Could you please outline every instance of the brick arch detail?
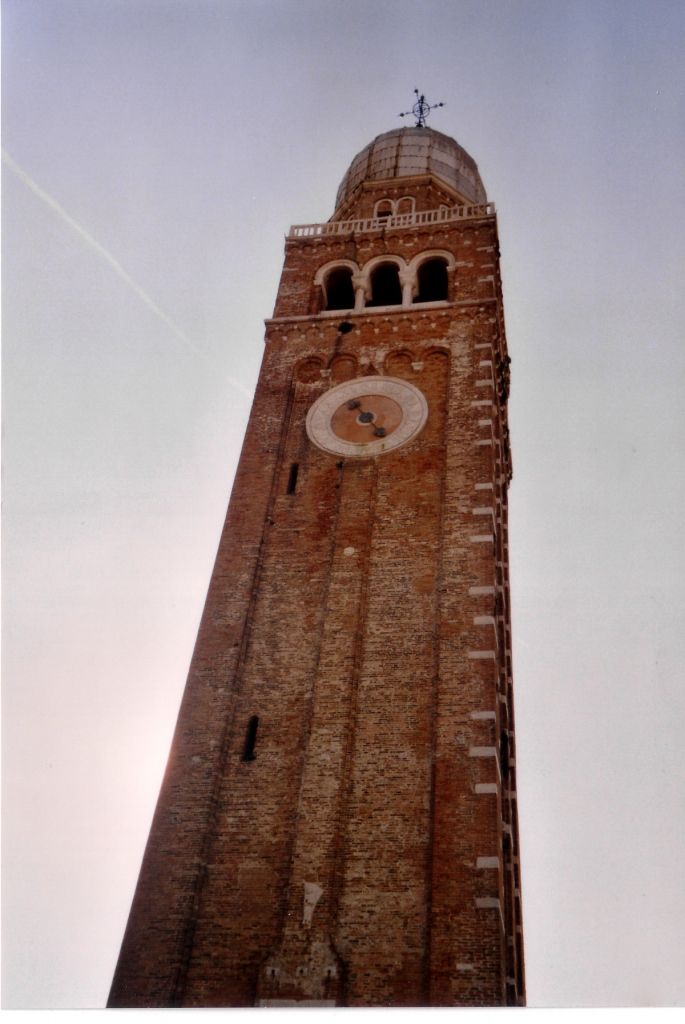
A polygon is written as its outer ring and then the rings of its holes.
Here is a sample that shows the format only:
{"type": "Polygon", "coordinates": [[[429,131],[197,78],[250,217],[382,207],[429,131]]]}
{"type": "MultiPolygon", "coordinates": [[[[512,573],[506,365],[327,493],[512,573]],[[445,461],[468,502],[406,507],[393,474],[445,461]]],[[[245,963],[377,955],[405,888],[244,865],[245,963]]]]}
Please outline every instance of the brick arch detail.
{"type": "Polygon", "coordinates": [[[406,273],[407,273],[407,265],[405,260],[402,256],[394,254],[380,254],[373,257],[364,264],[358,276],[352,280],[356,287],[363,288],[364,296],[367,302],[372,299],[371,275],[376,268],[383,265],[392,264],[396,265],[399,273],[400,285],[403,286],[406,273]]]}
{"type": "Polygon", "coordinates": [[[324,265],[317,270],[314,280],[314,285],[322,285],[331,272],[338,269],[349,269],[353,275],[359,274],[360,269],[357,263],[353,261],[345,259],[339,259],[330,262],[324,265]]]}
{"type": "Polygon", "coordinates": [[[408,349],[398,349],[388,353],[384,361],[384,371],[387,375],[406,379],[410,379],[416,376],[412,366],[415,361],[415,357],[408,349]]]}
{"type": "Polygon", "coordinates": [[[340,382],[352,379],[356,377],[358,373],[358,359],[353,353],[343,352],[336,355],[331,359],[328,365],[331,376],[331,381],[340,382]]]}
{"type": "Polygon", "coordinates": [[[321,379],[320,372],[323,367],[323,361],[320,357],[310,355],[304,357],[296,363],[293,369],[293,379],[300,382],[307,383],[314,383],[321,379]]]}
{"type": "Polygon", "coordinates": [[[454,255],[450,251],[439,249],[429,249],[421,252],[414,256],[409,264],[408,269],[412,271],[415,276],[420,266],[424,263],[434,259],[442,259],[447,263],[448,272],[455,270],[456,262],[454,255]]]}
{"type": "Polygon", "coordinates": [[[400,272],[406,269],[407,265],[405,260],[402,256],[393,254],[381,254],[372,258],[365,263],[361,269],[361,275],[368,279],[375,268],[383,264],[392,263],[396,264],[400,272]]]}
{"type": "Polygon", "coordinates": [[[422,359],[424,360],[430,356],[437,355],[450,359],[450,352],[449,348],[435,345],[421,350],[420,354],[422,359]]]}

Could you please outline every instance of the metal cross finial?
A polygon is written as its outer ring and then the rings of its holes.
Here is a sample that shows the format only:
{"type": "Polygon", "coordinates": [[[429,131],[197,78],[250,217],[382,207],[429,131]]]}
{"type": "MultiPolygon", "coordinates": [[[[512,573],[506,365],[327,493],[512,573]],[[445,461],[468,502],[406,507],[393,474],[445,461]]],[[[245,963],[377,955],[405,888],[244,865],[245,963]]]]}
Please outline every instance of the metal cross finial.
{"type": "Polygon", "coordinates": [[[419,95],[418,89],[413,90],[417,97],[417,101],[414,105],[411,111],[405,112],[398,115],[401,117],[412,115],[416,118],[416,127],[426,127],[426,119],[430,111],[435,108],[445,106],[443,102],[432,105],[427,103],[423,94],[419,95]]]}

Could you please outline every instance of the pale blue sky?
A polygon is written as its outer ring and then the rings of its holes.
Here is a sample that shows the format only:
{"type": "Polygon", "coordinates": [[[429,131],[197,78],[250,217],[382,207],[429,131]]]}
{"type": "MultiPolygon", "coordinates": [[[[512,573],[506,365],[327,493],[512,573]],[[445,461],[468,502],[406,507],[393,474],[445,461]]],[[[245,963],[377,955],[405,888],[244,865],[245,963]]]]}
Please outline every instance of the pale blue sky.
{"type": "Polygon", "coordinates": [[[85,239],[14,172],[4,167],[5,677],[4,1006],[101,1007],[107,996],[186,674],[262,353],[263,319],[272,313],[288,226],[328,219],[339,183],[353,156],[376,135],[399,125],[416,87],[445,105],[430,120],[472,154],[499,215],[512,385],[510,413],[515,474],[511,494],[511,543],[523,898],[529,1001],[533,1005],[682,1005],[685,1001],[683,662],[683,388],[685,8],[681,2],[502,0],[286,0],[4,0],[4,147],[14,161],[98,243],[177,328],[175,332],[85,239]]]}

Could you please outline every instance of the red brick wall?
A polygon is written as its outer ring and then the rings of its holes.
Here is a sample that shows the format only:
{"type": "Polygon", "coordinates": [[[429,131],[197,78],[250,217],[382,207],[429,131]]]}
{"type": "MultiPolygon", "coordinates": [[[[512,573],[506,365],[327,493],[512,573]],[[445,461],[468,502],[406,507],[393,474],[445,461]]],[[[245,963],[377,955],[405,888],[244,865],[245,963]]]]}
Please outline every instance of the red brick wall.
{"type": "Polygon", "coordinates": [[[396,201],[408,196],[414,198],[416,212],[438,209],[443,204],[449,207],[457,205],[469,205],[471,201],[461,196],[439,180],[426,175],[417,177],[396,179],[392,182],[364,181],[355,192],[335,213],[334,220],[365,218],[373,218],[376,201],[386,198],[396,201]]]}
{"type": "Polygon", "coordinates": [[[499,366],[506,353],[494,216],[439,226],[318,241],[289,239],[274,319],[267,324],[264,361],[166,773],[111,993],[110,1006],[250,1006],[261,1000],[326,1000],[348,1005],[494,1005],[523,1000],[523,970],[518,889],[505,492],[510,474],[499,366]],[[339,459],[318,449],[306,438],[305,415],[316,397],[341,380],[377,373],[408,379],[425,394],[430,414],[416,440],[374,459],[339,459]],[[354,259],[360,266],[375,254],[414,255],[436,247],[453,253],[457,263],[448,303],[350,314],[351,331],[339,332],[340,316],[313,314],[315,271],[334,258],[354,259]],[[302,924],[305,881],[322,889],[309,926],[302,924]],[[259,717],[254,761],[241,761],[249,719],[259,717]],[[508,772],[499,765],[503,729],[509,736],[508,772]],[[286,494],[291,464],[299,463],[296,492],[286,494]],[[498,858],[499,867],[477,867],[483,857],[498,858]]]}

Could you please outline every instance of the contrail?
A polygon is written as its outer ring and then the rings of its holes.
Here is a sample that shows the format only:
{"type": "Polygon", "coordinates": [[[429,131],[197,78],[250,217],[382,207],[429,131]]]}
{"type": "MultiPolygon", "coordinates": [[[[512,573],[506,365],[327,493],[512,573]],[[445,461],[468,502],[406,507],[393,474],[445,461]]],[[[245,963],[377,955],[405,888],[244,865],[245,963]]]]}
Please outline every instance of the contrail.
{"type": "MultiPolygon", "coordinates": [[[[185,335],[141,288],[136,283],[126,272],[118,261],[77,222],[68,214],[60,204],[42,189],[38,185],[3,149],[2,154],[2,159],[21,179],[32,191],[50,207],[105,259],[114,270],[135,292],[150,309],[190,348],[195,351],[195,347],[185,335]]],[[[251,399],[251,393],[242,384],[231,378],[227,380],[251,399]]]]}
{"type": "Polygon", "coordinates": [[[37,185],[26,172],[21,169],[3,149],[2,156],[4,161],[25,183],[33,191],[60,216],[104,258],[121,278],[130,286],[153,312],[185,343],[193,347],[184,334],[154,302],[133,280],[114,257],[65,211],[61,205],[37,185]]]}

